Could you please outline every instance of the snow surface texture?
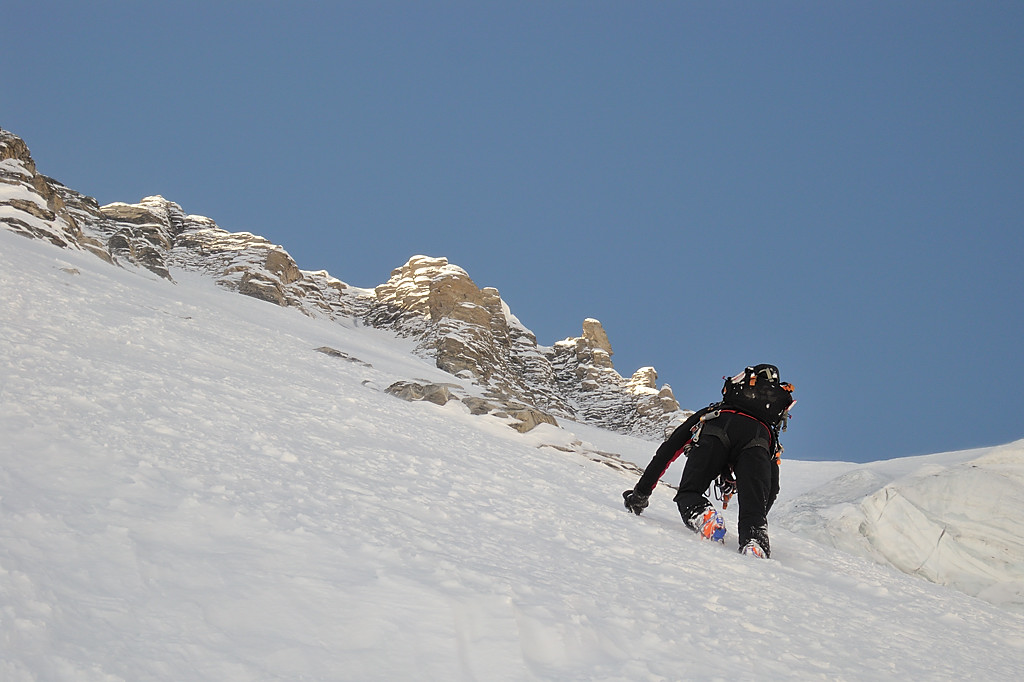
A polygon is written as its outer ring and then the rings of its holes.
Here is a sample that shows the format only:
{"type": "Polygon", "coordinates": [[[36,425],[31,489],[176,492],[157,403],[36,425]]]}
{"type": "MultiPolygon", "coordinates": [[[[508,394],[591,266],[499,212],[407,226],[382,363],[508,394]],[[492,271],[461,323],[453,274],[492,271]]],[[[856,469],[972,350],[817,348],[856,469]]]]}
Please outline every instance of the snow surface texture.
{"type": "MultiPolygon", "coordinates": [[[[410,343],[385,332],[319,319],[222,290],[198,274],[174,272],[175,285],[147,271],[115,268],[84,252],[65,250],[0,229],[0,680],[342,680],[1017,679],[1024,659],[1024,624],[1016,613],[789,532],[773,521],[773,561],[738,556],[731,534],[728,548],[701,542],[683,530],[666,487],[659,487],[640,519],[622,509],[620,495],[637,477],[568,450],[613,452],[646,465],[652,443],[570,423],[519,434],[494,416],[471,416],[463,404],[406,403],[383,392],[394,380],[458,381],[411,354],[410,343]],[[337,348],[346,358],[315,351],[337,348]]],[[[856,470],[858,465],[785,461],[782,496],[798,526],[798,495],[825,510],[823,483],[856,470]]],[[[1020,497],[1005,496],[1005,517],[1020,518],[1020,497]]],[[[992,458],[1019,455],[1019,446],[991,452],[992,458]]],[[[922,483],[914,494],[938,494],[922,483]]],[[[920,463],[903,461],[908,476],[920,463]]]]}

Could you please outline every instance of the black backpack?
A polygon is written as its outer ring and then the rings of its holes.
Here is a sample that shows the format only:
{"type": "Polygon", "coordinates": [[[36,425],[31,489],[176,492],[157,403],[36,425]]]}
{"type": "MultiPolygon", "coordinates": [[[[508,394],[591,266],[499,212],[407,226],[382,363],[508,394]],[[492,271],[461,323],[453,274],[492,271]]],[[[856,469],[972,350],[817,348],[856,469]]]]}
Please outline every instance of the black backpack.
{"type": "Polygon", "coordinates": [[[778,368],[772,365],[762,364],[751,367],[746,367],[744,372],[726,380],[722,390],[723,400],[727,405],[762,421],[774,430],[783,422],[788,410],[794,402],[792,395],[793,387],[789,384],[780,382],[778,368]]]}

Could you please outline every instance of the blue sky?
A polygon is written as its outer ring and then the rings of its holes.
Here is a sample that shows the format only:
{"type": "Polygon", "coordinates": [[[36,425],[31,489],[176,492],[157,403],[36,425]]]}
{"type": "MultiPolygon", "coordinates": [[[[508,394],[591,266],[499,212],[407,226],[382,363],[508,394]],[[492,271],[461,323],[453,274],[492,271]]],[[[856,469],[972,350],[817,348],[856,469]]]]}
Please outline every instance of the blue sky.
{"type": "Polygon", "coordinates": [[[786,454],[799,459],[869,460],[996,444],[1024,437],[1021,398],[1024,325],[1024,3],[1014,2],[360,2],[55,3],[7,3],[0,125],[25,138],[42,172],[105,203],[160,194],[232,231],[250,231],[283,245],[304,270],[324,269],[354,286],[375,286],[413,254],[444,256],[467,270],[479,286],[494,286],[543,345],[580,333],[582,319],[596,316],[607,329],[621,374],[652,364],[685,406],[696,409],[717,398],[723,376],[760,361],[778,364],[798,397],[786,454]]]}

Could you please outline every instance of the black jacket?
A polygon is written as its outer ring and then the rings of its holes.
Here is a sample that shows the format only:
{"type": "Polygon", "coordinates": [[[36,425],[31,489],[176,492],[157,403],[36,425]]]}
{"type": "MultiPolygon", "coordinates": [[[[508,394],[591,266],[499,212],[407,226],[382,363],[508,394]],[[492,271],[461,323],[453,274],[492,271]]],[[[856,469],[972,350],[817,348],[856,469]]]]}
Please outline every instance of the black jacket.
{"type": "MultiPolygon", "coordinates": [[[[694,413],[661,444],[634,489],[637,494],[649,496],[667,470],[685,450],[702,418],[709,413],[718,410],[733,411],[760,422],[756,418],[741,411],[726,403],[718,402],[710,405],[694,413]]],[[[768,451],[772,458],[770,490],[768,505],[770,509],[779,491],[779,474],[778,457],[775,456],[778,450],[777,435],[773,429],[765,425],[771,436],[771,442],[768,451]]],[[[731,474],[726,470],[723,474],[731,474]]]]}
{"type": "Polygon", "coordinates": [[[693,432],[703,416],[721,406],[721,403],[713,403],[690,416],[683,424],[676,428],[673,432],[658,448],[654,456],[633,490],[640,495],[649,496],[671,464],[681,455],[693,436],[693,432]]]}

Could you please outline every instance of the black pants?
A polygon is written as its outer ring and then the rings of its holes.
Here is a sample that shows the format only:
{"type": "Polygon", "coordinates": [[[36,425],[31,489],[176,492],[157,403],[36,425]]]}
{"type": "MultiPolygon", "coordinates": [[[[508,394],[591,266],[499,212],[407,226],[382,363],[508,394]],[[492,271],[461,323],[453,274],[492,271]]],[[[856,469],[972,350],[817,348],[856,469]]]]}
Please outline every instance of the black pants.
{"type": "Polygon", "coordinates": [[[766,553],[770,553],[767,531],[767,514],[778,493],[778,468],[773,456],[769,451],[772,437],[767,428],[757,420],[741,414],[724,413],[704,425],[697,445],[689,452],[675,500],[685,522],[697,511],[711,505],[705,494],[711,483],[721,474],[731,470],[735,473],[739,508],[738,531],[740,548],[752,539],[757,540],[766,553]]]}

